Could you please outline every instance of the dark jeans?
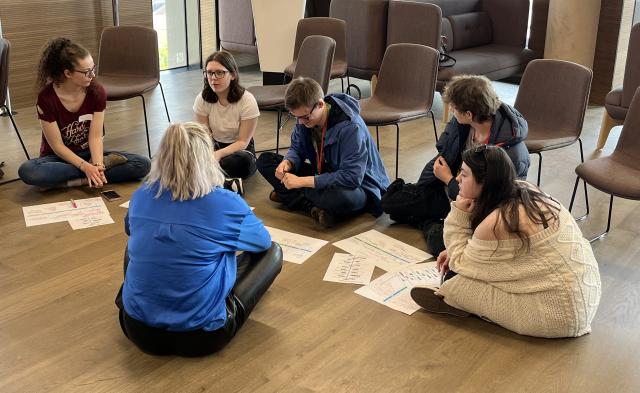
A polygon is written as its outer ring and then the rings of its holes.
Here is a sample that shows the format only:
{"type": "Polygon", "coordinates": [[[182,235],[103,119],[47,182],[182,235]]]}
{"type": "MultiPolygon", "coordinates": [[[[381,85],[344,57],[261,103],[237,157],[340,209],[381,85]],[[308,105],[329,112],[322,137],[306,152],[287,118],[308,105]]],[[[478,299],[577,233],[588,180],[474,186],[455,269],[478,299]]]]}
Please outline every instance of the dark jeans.
{"type": "Polygon", "coordinates": [[[387,192],[383,195],[381,203],[384,212],[389,214],[391,219],[399,223],[408,224],[421,229],[425,223],[442,220],[447,216],[450,210],[450,202],[444,188],[444,184],[440,182],[435,182],[428,185],[407,184],[401,179],[397,179],[388,187],[387,192]]]}
{"type": "MultiPolygon", "coordinates": [[[[75,166],[61,159],[55,154],[32,159],[25,162],[19,167],[18,173],[20,178],[27,184],[40,187],[61,187],[66,186],[67,181],[87,177],[84,173],[75,166]]],[[[108,183],[114,183],[138,180],[146,175],[150,169],[150,161],[148,158],[135,154],[124,152],[116,152],[126,157],[128,161],[125,163],[106,170],[105,173],[108,183]]],[[[86,150],[75,153],[87,162],[91,159],[91,154],[89,150],[86,150]]],[[[110,152],[105,151],[104,156],[110,152]]]]}
{"type": "MultiPolygon", "coordinates": [[[[155,355],[175,355],[189,357],[201,356],[213,353],[225,347],[237,333],[261,298],[273,282],[281,270],[282,266],[282,250],[278,244],[273,243],[270,249],[261,253],[243,253],[237,256],[237,276],[235,285],[226,300],[227,320],[225,326],[213,331],[200,330],[181,332],[175,332],[149,326],[133,318],[126,313],[122,301],[122,286],[116,298],[115,302],[119,309],[119,318],[121,327],[125,335],[143,351],[155,355]]],[[[124,266],[125,272],[128,264],[128,255],[125,250],[124,266]]]]}
{"type": "MultiPolygon", "coordinates": [[[[221,159],[220,162],[221,167],[229,178],[240,178],[245,179],[253,175],[256,170],[256,164],[255,147],[253,139],[252,139],[245,150],[238,151],[227,156],[221,159]]],[[[222,143],[215,141],[216,150],[222,149],[230,144],[222,143]]]]}
{"type": "MultiPolygon", "coordinates": [[[[276,153],[265,152],[259,156],[257,163],[258,170],[265,179],[270,183],[280,199],[286,207],[292,210],[308,210],[310,206],[318,207],[327,211],[337,218],[353,216],[364,211],[367,204],[367,194],[361,187],[351,189],[335,186],[320,190],[310,188],[288,189],[275,177],[275,169],[282,161],[284,157],[276,153]]],[[[292,173],[298,176],[312,176],[316,174],[313,166],[305,162],[292,173]]]]}

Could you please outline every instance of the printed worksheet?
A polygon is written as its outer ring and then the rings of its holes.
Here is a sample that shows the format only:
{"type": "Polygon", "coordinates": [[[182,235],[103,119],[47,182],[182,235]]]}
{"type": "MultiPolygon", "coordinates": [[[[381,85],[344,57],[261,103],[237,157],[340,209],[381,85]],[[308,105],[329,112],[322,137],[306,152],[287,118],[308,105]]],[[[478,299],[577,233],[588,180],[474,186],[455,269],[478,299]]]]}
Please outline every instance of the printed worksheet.
{"type": "Polygon", "coordinates": [[[111,218],[108,210],[102,198],[100,197],[94,197],[47,204],[23,207],[23,211],[26,227],[66,221],[70,222],[73,221],[72,228],[76,229],[85,227],[108,224],[114,222],[111,218]],[[89,226],[89,222],[94,223],[89,226]]]}
{"type": "Polygon", "coordinates": [[[324,240],[313,238],[267,226],[266,228],[269,232],[272,238],[272,240],[280,245],[283,251],[283,259],[289,262],[300,264],[304,263],[304,262],[328,242],[324,240]]]}
{"type": "Polygon", "coordinates": [[[375,268],[375,263],[361,256],[357,256],[341,253],[335,253],[323,279],[323,280],[327,281],[343,283],[358,284],[364,285],[370,282],[372,274],[375,268]]]}
{"type": "Polygon", "coordinates": [[[378,278],[370,283],[356,290],[355,293],[406,314],[410,315],[421,308],[412,299],[410,295],[411,288],[417,286],[432,287],[434,288],[439,286],[440,275],[436,268],[435,262],[413,265],[398,271],[388,272],[378,278]]]}
{"type": "Polygon", "coordinates": [[[337,242],[333,244],[353,255],[363,256],[375,261],[376,265],[384,270],[389,271],[397,270],[405,266],[421,262],[432,256],[414,247],[390,237],[375,230],[371,230],[337,242]]]}

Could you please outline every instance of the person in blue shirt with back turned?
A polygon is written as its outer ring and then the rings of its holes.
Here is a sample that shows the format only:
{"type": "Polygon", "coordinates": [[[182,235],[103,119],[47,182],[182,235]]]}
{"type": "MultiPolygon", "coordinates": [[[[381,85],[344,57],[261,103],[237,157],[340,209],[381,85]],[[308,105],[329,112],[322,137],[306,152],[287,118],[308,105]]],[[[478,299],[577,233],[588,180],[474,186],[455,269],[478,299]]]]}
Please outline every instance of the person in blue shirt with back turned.
{"type": "Polygon", "coordinates": [[[359,113],[360,109],[357,100],[345,94],[331,94],[325,97],[319,84],[311,78],[300,77],[293,80],[288,86],[285,93],[285,106],[298,123],[293,131],[290,148],[284,157],[275,153],[263,153],[258,159],[257,165],[260,173],[274,187],[269,198],[275,202],[279,202],[291,210],[300,210],[308,214],[323,226],[331,227],[338,221],[367,211],[376,217],[382,215],[381,198],[389,184],[385,168],[367,127],[359,113]]]}
{"type": "Polygon", "coordinates": [[[282,254],[278,245],[272,243],[268,232],[243,199],[236,193],[223,189],[224,175],[214,155],[214,147],[207,128],[199,123],[172,124],[166,132],[143,185],[132,195],[124,228],[130,236],[125,257],[125,280],[117,299],[121,326],[126,336],[145,352],[158,355],[201,356],[219,350],[231,340],[281,270],[282,254]],[[248,251],[236,257],[236,251],[248,251]]]}

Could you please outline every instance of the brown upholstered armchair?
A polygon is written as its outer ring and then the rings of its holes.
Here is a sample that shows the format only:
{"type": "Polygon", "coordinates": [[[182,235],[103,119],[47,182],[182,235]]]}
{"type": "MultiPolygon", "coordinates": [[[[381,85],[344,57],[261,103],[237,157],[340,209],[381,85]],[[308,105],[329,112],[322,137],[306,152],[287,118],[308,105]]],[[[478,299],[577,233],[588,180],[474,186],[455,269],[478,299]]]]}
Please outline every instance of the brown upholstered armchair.
{"type": "Polygon", "coordinates": [[[611,129],[616,126],[622,125],[625,119],[633,97],[636,90],[640,85],[640,23],[632,27],[628,48],[623,85],[614,89],[608,93],[605,99],[605,110],[603,117],[601,128],[597,144],[597,149],[603,149],[611,129]]]}

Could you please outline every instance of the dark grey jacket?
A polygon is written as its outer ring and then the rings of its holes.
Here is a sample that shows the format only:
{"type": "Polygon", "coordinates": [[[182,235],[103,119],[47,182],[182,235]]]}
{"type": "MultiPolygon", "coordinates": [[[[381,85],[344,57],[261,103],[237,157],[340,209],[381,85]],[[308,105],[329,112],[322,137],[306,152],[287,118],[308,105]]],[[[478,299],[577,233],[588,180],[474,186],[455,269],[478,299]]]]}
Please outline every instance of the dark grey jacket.
{"type": "MultiPolygon", "coordinates": [[[[505,149],[515,166],[517,179],[526,179],[530,163],[529,154],[524,141],[528,134],[528,128],[526,120],[517,110],[508,104],[502,103],[494,117],[489,138],[489,145],[498,145],[505,149]]],[[[439,137],[436,147],[439,153],[446,161],[454,177],[447,186],[447,194],[453,201],[458,196],[459,188],[455,176],[462,164],[462,153],[470,131],[470,125],[462,125],[453,117],[446,127],[445,132],[439,137]]],[[[417,186],[425,186],[440,181],[433,173],[434,163],[438,156],[436,156],[425,166],[418,181],[417,186]]]]}

